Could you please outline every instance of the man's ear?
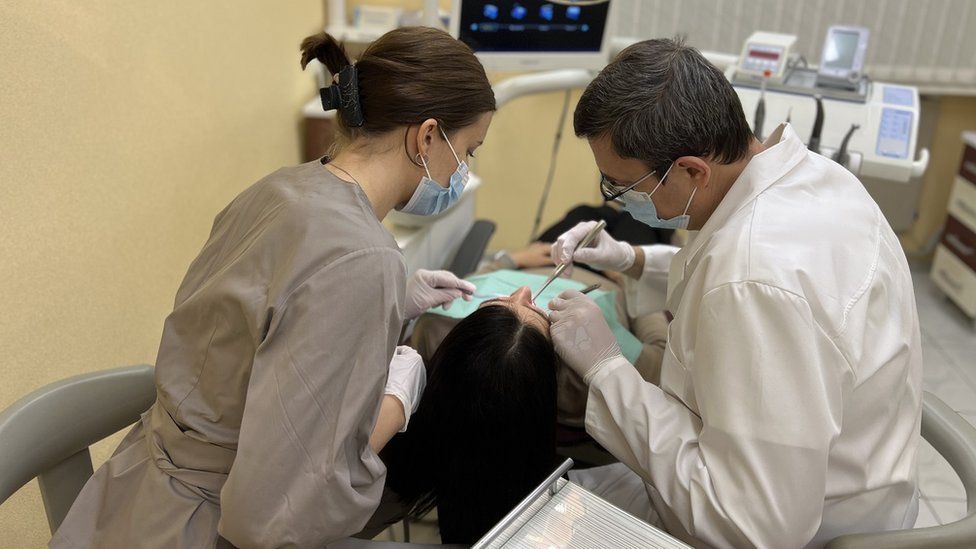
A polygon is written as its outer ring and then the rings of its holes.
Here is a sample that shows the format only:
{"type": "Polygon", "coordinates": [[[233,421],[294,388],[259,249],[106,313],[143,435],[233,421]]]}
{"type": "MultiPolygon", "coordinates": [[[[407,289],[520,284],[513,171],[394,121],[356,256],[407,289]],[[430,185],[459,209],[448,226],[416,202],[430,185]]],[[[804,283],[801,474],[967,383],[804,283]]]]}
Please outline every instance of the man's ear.
{"type": "Polygon", "coordinates": [[[692,156],[684,156],[678,158],[675,162],[676,167],[680,168],[687,173],[693,184],[697,186],[707,187],[711,173],[711,166],[703,158],[692,156]]]}

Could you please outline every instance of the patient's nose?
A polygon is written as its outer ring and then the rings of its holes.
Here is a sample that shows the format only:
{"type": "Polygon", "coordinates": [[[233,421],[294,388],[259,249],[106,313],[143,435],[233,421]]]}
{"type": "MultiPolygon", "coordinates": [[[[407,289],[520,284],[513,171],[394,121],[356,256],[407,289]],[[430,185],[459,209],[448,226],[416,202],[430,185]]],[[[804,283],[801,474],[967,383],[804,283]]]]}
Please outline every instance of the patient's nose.
{"type": "Polygon", "coordinates": [[[511,295],[511,300],[516,303],[527,305],[531,303],[532,294],[531,289],[527,286],[522,286],[515,291],[511,295]]]}

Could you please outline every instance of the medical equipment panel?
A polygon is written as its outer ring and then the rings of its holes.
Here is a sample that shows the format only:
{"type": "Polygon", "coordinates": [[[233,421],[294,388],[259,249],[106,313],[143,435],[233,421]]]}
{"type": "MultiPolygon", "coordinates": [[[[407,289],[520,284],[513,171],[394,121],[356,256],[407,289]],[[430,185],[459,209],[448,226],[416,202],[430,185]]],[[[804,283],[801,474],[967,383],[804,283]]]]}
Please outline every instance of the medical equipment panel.
{"type": "Polygon", "coordinates": [[[608,61],[609,30],[611,0],[586,1],[582,0],[492,0],[488,1],[454,0],[451,34],[472,48],[487,68],[498,70],[543,70],[563,68],[601,69],[608,61]]]}
{"type": "Polygon", "coordinates": [[[867,46],[868,31],[857,27],[835,26],[830,29],[823,49],[824,67],[811,66],[799,55],[787,64],[796,37],[759,32],[755,33],[745,42],[738,63],[726,71],[757,137],[768,136],[780,123],[789,122],[810,150],[838,162],[858,177],[879,205],[895,231],[907,230],[914,223],[921,186],[919,178],[926,169],[929,155],[927,149],[920,149],[916,160],[920,105],[917,88],[881,82],[873,82],[861,73],[867,46]]]}
{"type": "Polygon", "coordinates": [[[868,28],[836,25],[829,28],[822,52],[818,76],[818,84],[822,86],[832,86],[850,89],[855,89],[862,75],[866,56],[869,33],[868,28]]]}
{"type": "Polygon", "coordinates": [[[755,32],[747,39],[743,47],[737,70],[740,75],[753,77],[757,79],[766,78],[774,82],[781,81],[786,74],[788,62],[791,58],[792,50],[796,42],[796,36],[790,35],[766,32],[755,32]]]}
{"type": "MultiPolygon", "coordinates": [[[[765,127],[762,134],[767,135],[788,118],[799,136],[807,143],[812,137],[819,141],[819,152],[830,159],[839,150],[843,141],[848,137],[847,153],[850,157],[845,166],[858,177],[873,177],[906,184],[911,178],[920,176],[927,164],[927,150],[920,161],[913,159],[917,141],[919,114],[919,102],[916,88],[884,83],[874,83],[869,89],[864,102],[819,97],[822,105],[820,131],[815,133],[818,108],[817,90],[811,90],[809,95],[770,89],[765,92],[765,127]],[[889,102],[892,97],[898,97],[898,102],[889,102]],[[851,134],[851,128],[856,125],[857,129],[851,134]]],[[[753,113],[760,96],[760,89],[735,83],[735,88],[745,113],[753,113]]]]}

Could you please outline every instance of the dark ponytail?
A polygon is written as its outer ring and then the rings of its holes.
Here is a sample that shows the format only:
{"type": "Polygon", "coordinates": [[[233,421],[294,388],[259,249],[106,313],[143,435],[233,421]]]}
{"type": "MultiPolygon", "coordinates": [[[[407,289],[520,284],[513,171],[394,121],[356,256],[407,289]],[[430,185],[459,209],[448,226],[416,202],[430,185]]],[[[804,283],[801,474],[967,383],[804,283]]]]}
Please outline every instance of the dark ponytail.
{"type": "Polygon", "coordinates": [[[329,34],[323,32],[303,39],[300,48],[302,52],[301,63],[302,70],[306,68],[309,62],[315,59],[319,60],[332,74],[336,74],[343,68],[351,63],[343,45],[337,41],[329,34]]]}
{"type": "Polygon", "coordinates": [[[306,38],[301,44],[303,68],[313,59],[317,59],[325,65],[333,76],[339,75],[340,84],[345,84],[341,89],[322,92],[327,110],[340,99],[343,107],[338,118],[340,135],[347,141],[360,136],[378,135],[403,126],[419,124],[428,119],[435,119],[450,133],[475,122],[482,114],[495,110],[494,94],[484,69],[470,48],[444,31],[428,27],[405,27],[388,32],[372,43],[353,65],[342,45],[327,33],[321,33],[306,38]],[[351,103],[355,103],[359,113],[354,120],[347,115],[351,103]],[[354,98],[343,92],[356,88],[354,98]]]}

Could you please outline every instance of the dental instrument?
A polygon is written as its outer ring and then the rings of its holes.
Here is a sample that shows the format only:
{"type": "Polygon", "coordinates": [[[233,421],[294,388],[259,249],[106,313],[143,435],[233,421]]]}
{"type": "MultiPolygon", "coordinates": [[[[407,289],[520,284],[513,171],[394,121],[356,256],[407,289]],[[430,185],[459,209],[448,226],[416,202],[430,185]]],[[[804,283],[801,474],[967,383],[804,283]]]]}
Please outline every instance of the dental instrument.
{"type": "MultiPolygon", "coordinates": [[[[580,249],[589,245],[606,226],[606,220],[600,220],[575,247],[573,251],[573,256],[580,249]]],[[[553,272],[535,295],[533,296],[531,301],[534,303],[539,296],[557,277],[559,277],[572,262],[572,260],[557,265],[553,272]]]]}

